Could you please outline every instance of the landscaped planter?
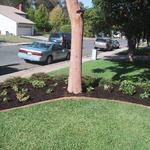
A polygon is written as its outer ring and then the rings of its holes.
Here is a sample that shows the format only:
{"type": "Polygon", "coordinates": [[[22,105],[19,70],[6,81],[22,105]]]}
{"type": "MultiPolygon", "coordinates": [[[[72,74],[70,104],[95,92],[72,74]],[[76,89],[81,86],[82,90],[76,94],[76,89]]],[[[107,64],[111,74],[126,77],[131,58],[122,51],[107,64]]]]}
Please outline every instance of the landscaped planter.
{"type": "Polygon", "coordinates": [[[77,95],[71,94],[67,92],[67,77],[59,77],[51,78],[47,76],[44,74],[37,74],[39,75],[35,75],[29,79],[24,79],[18,78],[7,81],[1,84],[0,85],[0,110],[16,107],[48,100],[52,100],[57,98],[66,97],[70,97],[75,96],[79,97],[83,96],[86,97],[101,98],[111,100],[128,101],[126,102],[136,103],[148,106],[150,106],[150,98],[148,94],[147,93],[148,98],[145,98],[146,93],[143,97],[143,99],[140,98],[140,94],[144,92],[142,88],[137,86],[135,90],[137,91],[131,95],[123,94],[123,93],[120,89],[120,85],[118,84],[114,84],[114,85],[106,83],[98,83],[101,82],[97,79],[87,78],[83,78],[83,93],[77,95]]]}

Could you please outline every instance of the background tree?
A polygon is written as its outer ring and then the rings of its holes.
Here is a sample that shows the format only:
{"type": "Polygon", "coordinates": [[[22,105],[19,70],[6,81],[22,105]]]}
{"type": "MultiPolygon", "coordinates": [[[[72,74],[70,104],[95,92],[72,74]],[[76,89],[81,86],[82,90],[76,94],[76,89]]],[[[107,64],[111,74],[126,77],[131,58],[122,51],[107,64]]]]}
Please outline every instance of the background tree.
{"type": "Polygon", "coordinates": [[[36,26],[39,31],[48,31],[50,27],[48,20],[48,16],[49,18],[47,9],[42,3],[36,11],[35,9],[35,20],[36,26]]]}
{"type": "Polygon", "coordinates": [[[29,8],[28,8],[26,12],[27,14],[27,18],[34,22],[35,20],[35,10],[31,7],[29,8]]]}
{"type": "Polygon", "coordinates": [[[71,50],[70,67],[69,73],[68,86],[68,92],[71,93],[77,94],[82,92],[81,78],[82,74],[82,56],[83,38],[83,12],[81,9],[79,4],[77,0],[66,0],[66,3],[71,22],[71,29],[72,37],[71,50]]]}
{"type": "Polygon", "coordinates": [[[65,21],[65,16],[62,8],[58,6],[56,7],[50,12],[49,19],[50,23],[52,27],[52,29],[55,33],[56,30],[57,32],[60,31],[61,26],[64,25],[65,21]]]}
{"type": "Polygon", "coordinates": [[[142,35],[145,27],[146,25],[144,20],[142,19],[148,14],[146,10],[149,10],[149,1],[147,0],[122,0],[115,0],[111,1],[107,0],[93,0],[94,5],[97,10],[98,13],[103,12],[104,16],[104,20],[107,25],[108,23],[111,27],[115,26],[122,32],[124,32],[128,40],[129,52],[129,57],[132,61],[132,58],[134,51],[136,48],[136,46],[137,42],[142,35]]]}

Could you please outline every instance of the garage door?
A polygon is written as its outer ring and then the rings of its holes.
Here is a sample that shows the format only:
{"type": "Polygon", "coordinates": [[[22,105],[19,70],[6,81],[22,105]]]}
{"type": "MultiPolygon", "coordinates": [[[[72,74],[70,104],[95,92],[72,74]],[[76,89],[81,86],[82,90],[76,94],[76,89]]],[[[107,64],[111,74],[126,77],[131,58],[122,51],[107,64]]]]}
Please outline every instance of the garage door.
{"type": "Polygon", "coordinates": [[[32,26],[18,26],[18,35],[26,35],[31,36],[32,34],[32,26]]]}

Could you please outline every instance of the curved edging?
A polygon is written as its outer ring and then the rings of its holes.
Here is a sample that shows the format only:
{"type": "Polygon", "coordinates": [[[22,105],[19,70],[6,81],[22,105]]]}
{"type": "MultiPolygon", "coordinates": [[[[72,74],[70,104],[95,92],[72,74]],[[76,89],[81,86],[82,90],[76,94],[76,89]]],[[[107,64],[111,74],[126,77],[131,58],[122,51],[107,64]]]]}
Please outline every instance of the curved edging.
{"type": "Polygon", "coordinates": [[[106,101],[125,104],[135,105],[143,107],[150,109],[150,107],[148,106],[143,105],[135,103],[126,102],[126,101],[113,100],[109,100],[101,98],[86,97],[84,96],[78,97],[74,96],[72,97],[63,97],[55,99],[48,100],[35,103],[22,106],[13,108],[6,109],[4,110],[0,110],[0,112],[7,112],[18,109],[31,107],[34,106],[42,104],[49,103],[57,101],[66,100],[89,100],[102,101],[106,101]]]}

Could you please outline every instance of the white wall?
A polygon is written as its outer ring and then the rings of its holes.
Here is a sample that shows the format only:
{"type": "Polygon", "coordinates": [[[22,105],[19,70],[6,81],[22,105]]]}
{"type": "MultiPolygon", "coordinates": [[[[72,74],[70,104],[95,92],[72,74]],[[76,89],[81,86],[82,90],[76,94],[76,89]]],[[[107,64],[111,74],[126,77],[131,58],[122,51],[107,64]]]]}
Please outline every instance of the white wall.
{"type": "Polygon", "coordinates": [[[5,35],[6,33],[7,30],[10,34],[16,35],[17,33],[17,26],[16,22],[12,20],[7,17],[0,14],[0,34],[5,35]]]}

